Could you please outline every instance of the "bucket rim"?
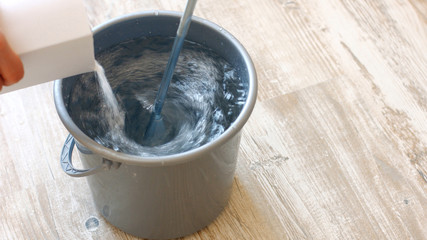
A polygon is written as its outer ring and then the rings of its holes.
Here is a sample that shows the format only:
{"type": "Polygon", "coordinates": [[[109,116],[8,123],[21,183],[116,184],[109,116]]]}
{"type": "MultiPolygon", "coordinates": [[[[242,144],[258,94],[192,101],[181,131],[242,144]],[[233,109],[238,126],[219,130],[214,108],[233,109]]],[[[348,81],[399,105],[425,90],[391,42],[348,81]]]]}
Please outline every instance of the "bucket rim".
{"type": "MultiPolygon", "coordinates": [[[[66,128],[77,141],[94,153],[113,161],[134,165],[152,167],[164,166],[180,164],[191,161],[225,144],[226,142],[239,133],[249,118],[254,108],[257,97],[257,77],[254,65],[248,53],[241,43],[230,33],[218,25],[208,20],[193,15],[192,21],[205,26],[208,29],[217,33],[228,39],[237,50],[241,56],[246,68],[247,68],[249,84],[247,99],[239,115],[221,135],[215,139],[199,147],[184,152],[162,156],[141,156],[129,154],[121,152],[117,152],[98,143],[88,136],[74,123],[65,106],[62,93],[62,79],[55,80],[53,91],[55,106],[58,114],[62,122],[66,128]]],[[[158,10],[152,10],[133,13],[117,17],[109,20],[93,28],[93,35],[113,25],[121,22],[150,16],[163,17],[173,17],[178,19],[182,16],[182,12],[158,10]]]]}

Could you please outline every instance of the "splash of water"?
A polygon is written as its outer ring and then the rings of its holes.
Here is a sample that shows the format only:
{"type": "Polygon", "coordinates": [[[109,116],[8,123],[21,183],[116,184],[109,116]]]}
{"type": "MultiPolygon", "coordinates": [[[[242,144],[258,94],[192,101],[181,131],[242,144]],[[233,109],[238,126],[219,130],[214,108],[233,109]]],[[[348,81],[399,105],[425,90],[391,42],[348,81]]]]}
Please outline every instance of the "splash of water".
{"type": "Polygon", "coordinates": [[[80,129],[99,143],[114,150],[141,156],[152,156],[167,155],[187,151],[211,141],[221,135],[237,117],[246,100],[247,84],[241,82],[236,70],[228,63],[211,50],[197,44],[186,42],[182,51],[170,86],[162,113],[165,123],[168,128],[168,141],[164,144],[152,147],[141,145],[143,138],[163,72],[169,56],[169,52],[173,39],[159,38],[144,38],[122,43],[98,54],[97,59],[104,67],[106,71],[104,75],[102,69],[98,64],[97,74],[82,74],[71,93],[68,109],[71,116],[80,129]],[[103,76],[107,75],[109,81],[103,76]]]}

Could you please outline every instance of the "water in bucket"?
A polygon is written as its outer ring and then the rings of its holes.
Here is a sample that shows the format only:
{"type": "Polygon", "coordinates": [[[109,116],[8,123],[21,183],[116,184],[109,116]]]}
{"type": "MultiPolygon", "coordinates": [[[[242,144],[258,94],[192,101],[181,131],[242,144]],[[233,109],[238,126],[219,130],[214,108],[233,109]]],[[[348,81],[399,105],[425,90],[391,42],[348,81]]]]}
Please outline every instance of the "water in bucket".
{"type": "Polygon", "coordinates": [[[75,123],[89,136],[99,143],[114,150],[136,155],[149,156],[169,155],[194,149],[214,139],[223,133],[238,116],[246,100],[247,84],[241,82],[236,70],[222,58],[209,49],[198,44],[186,42],[179,58],[162,113],[167,131],[167,140],[162,144],[155,146],[143,146],[143,139],[150,115],[150,110],[153,104],[159,84],[167,62],[173,38],[152,37],[136,39],[121,43],[97,54],[97,59],[104,66],[109,83],[118,103],[119,109],[112,108],[105,99],[105,94],[93,73],[84,74],[80,76],[71,93],[68,106],[69,112],[75,123]]]}

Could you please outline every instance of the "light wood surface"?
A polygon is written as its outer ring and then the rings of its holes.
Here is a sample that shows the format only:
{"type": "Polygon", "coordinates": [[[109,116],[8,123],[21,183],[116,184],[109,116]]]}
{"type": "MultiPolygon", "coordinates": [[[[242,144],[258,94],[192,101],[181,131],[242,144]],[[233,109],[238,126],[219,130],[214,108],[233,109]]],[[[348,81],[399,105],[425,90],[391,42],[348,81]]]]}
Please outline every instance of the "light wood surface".
{"type": "MultiPolygon", "coordinates": [[[[427,1],[423,0],[305,0],[297,1],[275,0],[199,0],[194,14],[219,24],[241,41],[251,55],[258,73],[259,89],[257,106],[243,131],[237,170],[230,203],[214,223],[185,239],[427,239],[427,1]]],[[[95,209],[86,180],[68,177],[60,168],[59,157],[67,132],[58,118],[53,101],[51,82],[0,96],[0,235],[0,239],[137,239],[108,224],[95,209]]],[[[182,11],[185,5],[185,0],[129,1],[85,0],[91,25],[95,26],[111,18],[133,12],[156,9],[182,11]]]]}

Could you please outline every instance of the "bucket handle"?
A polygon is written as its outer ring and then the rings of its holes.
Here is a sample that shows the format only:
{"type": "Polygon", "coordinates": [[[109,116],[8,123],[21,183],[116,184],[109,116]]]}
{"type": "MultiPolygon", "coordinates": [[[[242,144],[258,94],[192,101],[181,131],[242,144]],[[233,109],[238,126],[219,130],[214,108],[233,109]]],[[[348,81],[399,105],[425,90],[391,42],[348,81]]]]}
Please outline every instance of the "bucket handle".
{"type": "Polygon", "coordinates": [[[65,141],[65,142],[61,152],[60,163],[62,168],[64,172],[70,176],[75,177],[82,177],[87,176],[103,171],[110,170],[111,168],[116,169],[120,166],[120,162],[114,162],[110,160],[103,158],[102,162],[99,166],[88,169],[77,169],[73,166],[72,161],[72,155],[75,144],[75,139],[70,133],[65,141]]]}

